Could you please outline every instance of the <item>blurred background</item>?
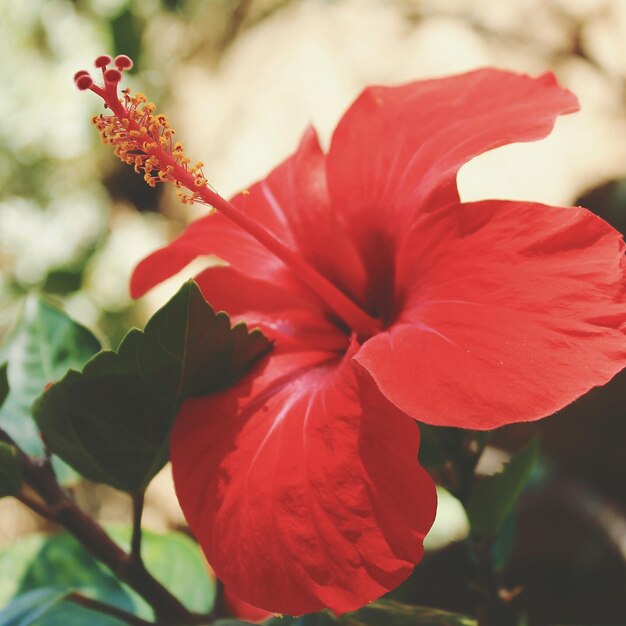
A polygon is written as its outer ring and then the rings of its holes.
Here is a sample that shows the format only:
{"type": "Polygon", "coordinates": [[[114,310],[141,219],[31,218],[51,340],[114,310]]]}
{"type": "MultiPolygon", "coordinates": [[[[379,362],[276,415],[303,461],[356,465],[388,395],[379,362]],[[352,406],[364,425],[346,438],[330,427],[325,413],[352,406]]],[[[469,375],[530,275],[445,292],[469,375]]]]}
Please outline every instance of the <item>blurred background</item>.
{"type": "MultiPolygon", "coordinates": [[[[130,326],[139,325],[174,292],[180,276],[133,304],[126,286],[134,263],[175,236],[203,209],[180,205],[171,189],[150,188],[101,144],[89,118],[102,110],[97,96],[76,91],[71,78],[76,70],[90,67],[97,54],[129,54],[137,63],[127,82],[133,90],[145,92],[170,119],[192,160],[203,160],[210,183],[225,196],[259,178],[294,148],[307,123],[314,123],[326,144],[340,115],[366,84],[390,84],[493,65],[535,74],[550,70],[581,99],[582,112],[559,120],[553,134],[543,142],[505,147],[476,159],[462,169],[459,180],[462,199],[511,198],[589,207],[623,232],[626,227],[626,1],[620,0],[281,0],[1,0],[0,27],[0,338],[11,331],[26,293],[37,289],[59,299],[75,319],[97,330],[115,346],[130,326]]],[[[621,376],[539,425],[510,427],[498,433],[483,460],[484,472],[491,472],[538,429],[544,436],[544,460],[535,485],[522,499],[517,536],[500,574],[513,599],[522,603],[527,624],[626,624],[626,376],[621,376]]],[[[395,597],[467,612],[473,608],[467,561],[461,542],[468,526],[457,502],[444,494],[428,558],[395,597]]],[[[145,523],[156,530],[184,526],[166,469],[149,489],[145,523]]],[[[76,488],[81,504],[105,521],[128,518],[128,501],[104,488],[91,485],[76,488]]],[[[0,546],[45,526],[15,502],[0,500],[0,546]]]]}

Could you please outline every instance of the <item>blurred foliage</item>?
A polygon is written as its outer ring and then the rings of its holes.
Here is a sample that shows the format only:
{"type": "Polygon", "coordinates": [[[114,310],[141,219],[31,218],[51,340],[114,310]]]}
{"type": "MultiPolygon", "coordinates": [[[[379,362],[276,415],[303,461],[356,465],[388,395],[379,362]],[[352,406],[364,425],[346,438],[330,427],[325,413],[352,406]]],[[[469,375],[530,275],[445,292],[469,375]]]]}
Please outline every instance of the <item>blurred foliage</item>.
{"type": "MultiPolygon", "coordinates": [[[[476,621],[466,616],[428,607],[412,606],[403,605],[393,601],[382,600],[370,604],[358,610],[339,616],[335,616],[329,612],[323,612],[304,615],[296,618],[285,616],[278,616],[263,622],[269,626],[419,626],[476,626],[476,621]]],[[[237,620],[219,620],[215,626],[249,626],[248,622],[237,620]]]]}
{"type": "Polygon", "coordinates": [[[0,497],[11,496],[17,495],[21,492],[22,484],[22,468],[18,457],[16,448],[3,442],[0,442],[0,497]]]}
{"type": "Polygon", "coordinates": [[[619,180],[613,180],[605,183],[588,191],[576,200],[576,204],[585,207],[589,209],[601,217],[626,236],[626,178],[619,180]]]}
{"type": "Polygon", "coordinates": [[[538,459],[540,442],[535,438],[520,451],[513,455],[502,471],[484,478],[472,487],[466,505],[467,512],[472,533],[478,536],[486,538],[493,538],[497,536],[500,530],[511,513],[519,497],[529,481],[531,473],[538,459]]]}
{"type": "MultiPolygon", "coordinates": [[[[66,600],[67,593],[75,591],[147,619],[152,619],[152,611],[142,598],[120,582],[70,535],[63,533],[55,535],[31,535],[0,551],[0,608],[0,624],[24,624],[39,623],[51,626],[94,624],[105,626],[122,623],[99,614],[95,614],[66,600]],[[7,616],[19,615],[24,621],[11,622],[7,616]],[[39,622],[33,619],[39,610],[39,622]]],[[[193,610],[200,612],[209,611],[215,602],[216,583],[209,573],[197,544],[184,535],[174,532],[163,534],[143,531],[142,554],[146,567],[181,601],[193,610]]],[[[128,548],[130,529],[125,527],[113,527],[108,530],[121,547],[128,548]]]]}
{"type": "Polygon", "coordinates": [[[100,349],[100,343],[88,330],[69,319],[63,312],[42,299],[31,295],[26,302],[20,321],[11,334],[7,344],[2,347],[2,358],[8,362],[7,376],[9,385],[9,393],[0,410],[0,425],[27,454],[42,457],[43,447],[39,432],[31,418],[31,406],[34,400],[40,396],[46,386],[64,375],[69,368],[79,368],[100,349]]]}
{"type": "Polygon", "coordinates": [[[181,59],[202,55],[215,65],[243,27],[253,25],[287,2],[234,0],[155,0],[151,2],[136,0],[7,0],[3,5],[3,19],[0,23],[0,79],[5,87],[0,97],[0,297],[4,304],[0,313],[0,337],[13,325],[21,298],[32,288],[67,297],[70,310],[87,325],[103,327],[115,345],[128,327],[141,322],[145,315],[134,306],[124,288],[133,265],[149,251],[164,243],[168,236],[166,222],[159,215],[161,190],[152,189],[104,150],[97,149],[97,137],[88,120],[99,108],[98,100],[76,93],[70,80],[74,72],[103,52],[128,54],[135,59],[133,89],[148,90],[157,100],[168,98],[170,73],[181,59]],[[137,240],[135,246],[117,246],[110,236],[119,237],[124,228],[137,240]],[[124,217],[137,210],[157,213],[150,221],[131,221],[124,217]],[[107,287],[114,282],[119,286],[102,296],[102,284],[95,279],[108,274],[107,287]],[[105,267],[115,247],[115,266],[105,267]]]}

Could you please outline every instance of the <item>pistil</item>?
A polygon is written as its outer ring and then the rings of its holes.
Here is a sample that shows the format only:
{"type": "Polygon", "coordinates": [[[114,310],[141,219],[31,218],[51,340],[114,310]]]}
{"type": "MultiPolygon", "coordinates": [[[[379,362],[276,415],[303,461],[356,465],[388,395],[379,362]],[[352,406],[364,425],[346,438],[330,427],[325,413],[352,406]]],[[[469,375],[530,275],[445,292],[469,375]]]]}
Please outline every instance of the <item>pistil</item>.
{"type": "Polygon", "coordinates": [[[82,90],[90,90],[100,96],[111,111],[111,116],[97,116],[94,120],[104,141],[114,145],[116,154],[121,160],[134,166],[136,171],[143,171],[146,182],[153,186],[160,182],[173,182],[179,189],[183,187],[191,191],[191,196],[179,192],[184,202],[201,202],[221,212],[234,223],[247,232],[284,263],[313,291],[359,336],[368,337],[380,330],[380,322],[369,315],[331,282],[295,252],[286,246],[269,230],[214,191],[204,176],[201,162],[190,168],[190,160],[184,156],[181,144],[172,142],[173,132],[164,116],[154,116],[154,106],[139,94],[131,97],[128,90],[123,91],[123,103],[118,95],[117,88],[124,71],[132,67],[132,60],[123,54],[113,60],[106,55],[96,58],[95,65],[102,70],[104,87],[97,86],[87,71],[81,70],[75,74],[74,79],[77,87],[82,90]],[[113,61],[115,68],[108,67],[113,61]]]}

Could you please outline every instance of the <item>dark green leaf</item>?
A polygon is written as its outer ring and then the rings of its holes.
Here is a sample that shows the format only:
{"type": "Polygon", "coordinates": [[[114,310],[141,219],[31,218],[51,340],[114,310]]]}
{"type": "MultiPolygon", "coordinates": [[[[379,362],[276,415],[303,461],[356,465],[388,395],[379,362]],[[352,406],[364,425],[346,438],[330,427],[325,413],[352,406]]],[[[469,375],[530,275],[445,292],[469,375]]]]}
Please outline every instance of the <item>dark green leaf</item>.
{"type": "Polygon", "coordinates": [[[432,608],[406,605],[384,600],[365,606],[357,611],[341,617],[339,622],[344,626],[468,626],[476,626],[476,621],[468,617],[459,614],[432,608]]]}
{"type": "MultiPolygon", "coordinates": [[[[387,600],[382,600],[368,605],[356,611],[337,617],[328,612],[323,612],[305,615],[298,618],[284,617],[277,617],[263,623],[267,626],[476,626],[476,621],[468,617],[434,608],[406,605],[387,600]]],[[[237,620],[219,620],[214,626],[244,626],[245,622],[237,620]]]]}
{"type": "Polygon", "coordinates": [[[493,539],[491,547],[491,560],[493,569],[497,572],[501,572],[506,566],[515,542],[517,534],[517,516],[514,509],[508,513],[499,529],[495,538],[493,539]]]}
{"type": "Polygon", "coordinates": [[[136,60],[139,58],[141,50],[142,30],[143,32],[144,23],[130,7],[124,9],[110,21],[111,32],[115,54],[126,54],[136,60]]]}
{"type": "Polygon", "coordinates": [[[421,465],[428,469],[438,469],[446,465],[449,460],[449,448],[444,440],[443,436],[449,429],[440,428],[420,423],[419,426],[421,437],[419,453],[419,460],[421,465]]]}
{"type": "Polygon", "coordinates": [[[16,495],[20,493],[22,486],[22,467],[16,449],[12,446],[0,441],[0,497],[16,495]]]}
{"type": "Polygon", "coordinates": [[[9,393],[9,387],[7,373],[7,365],[5,362],[0,368],[0,406],[1,408],[9,393]]]}
{"type": "Polygon", "coordinates": [[[82,286],[84,271],[90,260],[97,251],[102,240],[98,238],[83,248],[79,255],[71,260],[62,265],[51,268],[47,274],[41,288],[44,293],[65,296],[80,290],[82,286]]]}
{"type": "MultiPolygon", "coordinates": [[[[22,468],[18,458],[16,449],[12,446],[0,441],[0,497],[15,495],[21,491],[21,476],[22,468]]],[[[5,363],[0,369],[0,408],[8,395],[9,389],[7,375],[7,367],[5,363]]]]}
{"type": "Polygon", "coordinates": [[[36,623],[40,618],[51,610],[63,600],[67,593],[67,588],[63,587],[47,587],[30,591],[13,599],[4,609],[0,610],[0,626],[29,626],[36,623]]]}
{"type": "Polygon", "coordinates": [[[52,294],[67,295],[77,291],[81,288],[82,282],[82,271],[84,266],[77,268],[65,268],[52,270],[47,274],[46,279],[42,287],[44,292],[52,294]]]}
{"type": "Polygon", "coordinates": [[[421,464],[428,469],[436,470],[448,464],[452,466],[459,472],[464,472],[469,460],[473,471],[473,462],[477,451],[481,450],[485,443],[489,433],[485,431],[473,431],[450,427],[433,426],[419,423],[421,440],[419,456],[421,464]]]}
{"type": "Polygon", "coordinates": [[[63,312],[41,298],[32,296],[27,299],[22,316],[2,352],[2,360],[8,361],[7,377],[10,388],[6,400],[0,408],[0,427],[10,434],[21,449],[29,455],[43,456],[43,447],[37,427],[31,415],[31,405],[47,384],[62,377],[68,369],[80,367],[101,348],[98,340],[86,329],[72,320],[63,312]]]}
{"type": "Polygon", "coordinates": [[[34,407],[35,416],[51,450],[89,479],[109,484],[124,491],[133,492],[143,489],[168,460],[169,436],[173,420],[182,401],[188,397],[210,393],[225,388],[245,372],[271,345],[259,330],[249,332],[245,325],[239,324],[231,328],[228,316],[222,312],[216,314],[203,298],[196,284],[191,280],[161,309],[150,319],[143,332],[133,329],[123,340],[117,352],[101,352],[88,362],[81,373],[72,371],[40,397],[34,407]]]}
{"type": "Polygon", "coordinates": [[[515,454],[500,473],[486,477],[476,484],[470,494],[467,505],[467,511],[472,533],[479,536],[488,538],[495,537],[508,515],[513,509],[517,499],[528,482],[533,468],[539,456],[540,439],[532,439],[519,453],[515,454]]]}

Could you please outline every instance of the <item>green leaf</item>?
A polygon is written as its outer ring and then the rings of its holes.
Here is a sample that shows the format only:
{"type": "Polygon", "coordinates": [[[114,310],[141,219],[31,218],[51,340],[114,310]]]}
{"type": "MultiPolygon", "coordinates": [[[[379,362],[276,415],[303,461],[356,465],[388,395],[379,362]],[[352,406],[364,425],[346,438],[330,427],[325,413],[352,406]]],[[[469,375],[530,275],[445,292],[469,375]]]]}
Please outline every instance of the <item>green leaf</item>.
{"type": "Polygon", "coordinates": [[[31,626],[128,626],[128,622],[118,619],[94,609],[89,609],[65,598],[61,598],[59,602],[51,607],[45,614],[34,622],[33,621],[31,626]]]}
{"type": "Polygon", "coordinates": [[[469,496],[467,506],[467,511],[472,533],[478,536],[489,538],[495,537],[512,509],[527,483],[539,456],[540,440],[536,438],[531,441],[507,463],[502,472],[486,477],[476,484],[469,496]]]}
{"type": "Polygon", "coordinates": [[[65,598],[68,590],[64,587],[47,587],[30,591],[13,599],[4,609],[0,610],[0,626],[29,626],[33,624],[57,605],[65,598]]]}
{"type": "MultiPolygon", "coordinates": [[[[73,537],[66,533],[55,535],[33,535],[20,539],[0,552],[0,605],[10,600],[41,589],[52,587],[67,591],[76,590],[94,598],[130,612],[135,612],[140,605],[133,596],[112,574],[83,548],[73,537]]],[[[94,614],[79,607],[67,608],[66,603],[59,600],[47,610],[45,625],[62,625],[80,623],[62,618],[71,610],[74,615],[79,610],[87,613],[94,624],[94,614]]],[[[110,619],[102,617],[102,625],[119,624],[118,620],[104,621],[110,619]]]]}
{"type": "MultiPolygon", "coordinates": [[[[517,534],[517,516],[514,509],[507,514],[498,531],[496,537],[492,539],[490,550],[490,555],[492,566],[495,572],[502,572],[506,566],[512,551],[517,534]]],[[[475,546],[471,546],[472,551],[475,546]]]]}
{"type": "Polygon", "coordinates": [[[117,352],[103,351],[86,364],[82,372],[71,371],[38,399],[34,406],[35,416],[50,449],[86,477],[131,493],[143,489],[168,460],[170,429],[183,399],[224,389],[242,375],[253,363],[270,349],[271,343],[257,330],[249,331],[245,325],[239,324],[231,328],[229,318],[224,312],[216,313],[206,302],[196,284],[189,280],[173,298],[150,319],[143,332],[136,329],[131,330],[121,343],[117,352]]]}
{"type": "MultiPolygon", "coordinates": [[[[175,596],[191,611],[199,613],[209,612],[213,607],[216,595],[216,581],[210,574],[205,560],[197,543],[181,533],[171,532],[163,534],[142,530],[142,559],[150,572],[175,596]]],[[[130,549],[131,528],[113,527],[107,529],[113,538],[125,551],[130,549]]]]}
{"type": "MultiPolygon", "coordinates": [[[[432,608],[407,605],[387,600],[380,600],[353,612],[337,617],[329,612],[323,612],[304,615],[298,618],[286,617],[275,617],[263,623],[267,626],[477,626],[476,620],[459,614],[432,608]]],[[[220,620],[213,626],[244,626],[246,622],[235,620],[220,620]]]]}
{"type": "Polygon", "coordinates": [[[22,484],[22,467],[15,447],[0,441],[0,497],[17,495],[21,492],[22,484]]]}
{"type": "MultiPolygon", "coordinates": [[[[33,591],[53,586],[58,589],[73,590],[149,620],[153,618],[152,610],[140,596],[119,581],[68,533],[55,535],[32,535],[19,540],[0,552],[0,606],[33,591]]],[[[147,569],[189,609],[198,612],[209,612],[213,607],[217,588],[197,544],[180,533],[174,532],[160,534],[144,530],[142,544],[142,558],[147,569]]],[[[47,626],[95,624],[93,612],[66,601],[59,601],[46,614],[45,621],[36,623],[47,626]]],[[[124,548],[128,548],[132,531],[126,527],[116,527],[108,529],[112,537],[124,548]]],[[[98,626],[118,626],[120,621],[108,616],[99,616],[98,626]]]]}
{"type": "MultiPolygon", "coordinates": [[[[36,295],[26,300],[22,316],[2,351],[2,360],[8,361],[7,379],[10,388],[5,401],[0,408],[0,427],[4,429],[24,452],[30,455],[41,457],[44,451],[37,427],[31,415],[31,404],[42,392],[46,384],[62,377],[68,369],[80,367],[101,348],[99,342],[87,329],[73,321],[63,312],[36,295]]],[[[69,479],[69,475],[60,468],[61,478],[69,479]]]]}
{"type": "Polygon", "coordinates": [[[0,550],[0,606],[4,606],[7,603],[20,592],[20,583],[31,562],[36,556],[39,549],[46,539],[46,535],[30,535],[17,540],[0,550]]]}
{"type": "Polygon", "coordinates": [[[72,589],[62,586],[54,586],[35,589],[14,598],[4,610],[0,611],[0,626],[95,626],[127,626],[127,623],[92,609],[88,609],[67,599],[72,589]]]}

